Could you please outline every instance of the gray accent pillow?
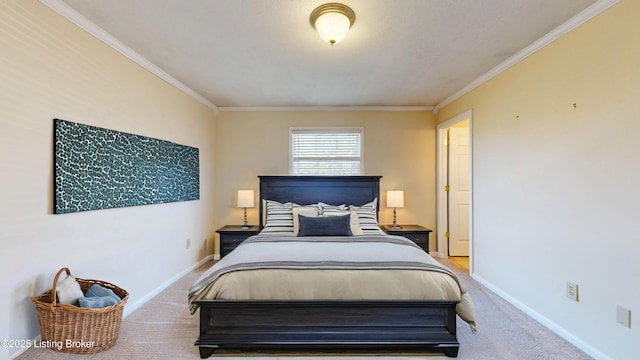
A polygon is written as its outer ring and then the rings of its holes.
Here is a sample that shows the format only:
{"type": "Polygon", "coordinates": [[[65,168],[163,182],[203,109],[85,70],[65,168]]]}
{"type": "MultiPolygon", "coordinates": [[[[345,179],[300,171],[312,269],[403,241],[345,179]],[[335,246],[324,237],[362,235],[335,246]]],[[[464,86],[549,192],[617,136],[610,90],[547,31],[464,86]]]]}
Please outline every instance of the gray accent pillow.
{"type": "Polygon", "coordinates": [[[323,217],[310,217],[299,215],[299,231],[297,236],[301,237],[304,236],[352,236],[350,221],[350,215],[323,217]]]}

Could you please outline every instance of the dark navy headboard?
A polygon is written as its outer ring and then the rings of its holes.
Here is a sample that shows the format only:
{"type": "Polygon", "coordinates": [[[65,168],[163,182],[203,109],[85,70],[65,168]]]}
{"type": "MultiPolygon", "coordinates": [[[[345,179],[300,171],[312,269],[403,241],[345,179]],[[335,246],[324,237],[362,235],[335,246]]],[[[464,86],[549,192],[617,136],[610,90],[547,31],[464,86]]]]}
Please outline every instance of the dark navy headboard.
{"type": "Polygon", "coordinates": [[[379,211],[380,191],[380,176],[258,176],[260,180],[260,223],[262,227],[263,211],[263,200],[272,200],[280,202],[290,201],[302,205],[311,204],[319,202],[335,205],[345,204],[350,205],[362,205],[377,199],[377,207],[379,211]]]}

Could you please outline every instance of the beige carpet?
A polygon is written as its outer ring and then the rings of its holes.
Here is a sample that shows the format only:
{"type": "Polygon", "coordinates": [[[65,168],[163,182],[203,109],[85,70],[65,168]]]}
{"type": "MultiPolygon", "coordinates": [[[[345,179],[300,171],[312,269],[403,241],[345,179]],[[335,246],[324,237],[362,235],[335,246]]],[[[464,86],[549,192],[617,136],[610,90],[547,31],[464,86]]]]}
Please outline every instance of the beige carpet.
{"type": "MultiPolygon", "coordinates": [[[[114,347],[101,353],[90,355],[67,354],[48,349],[39,349],[31,348],[19,356],[17,360],[40,359],[85,359],[89,360],[100,359],[199,359],[198,349],[193,345],[198,335],[198,318],[189,315],[187,307],[187,291],[206,267],[204,267],[185,276],[123,320],[118,340],[114,347]]],[[[467,324],[458,320],[458,337],[461,344],[458,359],[486,360],[513,359],[525,360],[530,359],[558,359],[567,360],[591,358],[503,300],[464,274],[450,260],[440,259],[444,264],[456,272],[471,294],[476,307],[478,330],[476,334],[472,334],[467,324]]],[[[349,359],[360,360],[371,358],[382,359],[406,359],[413,360],[426,357],[422,355],[395,356],[371,354],[366,355],[318,354],[276,355],[244,354],[234,355],[214,356],[218,360],[235,360],[246,358],[257,360],[349,359]]],[[[449,359],[441,354],[427,355],[429,359],[449,359]]]]}

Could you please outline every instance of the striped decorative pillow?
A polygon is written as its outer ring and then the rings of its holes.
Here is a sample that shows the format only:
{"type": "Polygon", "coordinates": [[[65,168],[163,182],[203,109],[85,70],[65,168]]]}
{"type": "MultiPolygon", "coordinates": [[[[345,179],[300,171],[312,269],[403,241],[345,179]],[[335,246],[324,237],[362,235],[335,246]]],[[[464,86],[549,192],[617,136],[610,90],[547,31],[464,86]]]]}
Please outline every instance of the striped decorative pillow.
{"type": "Polygon", "coordinates": [[[383,232],[378,225],[377,216],[376,203],[377,205],[377,198],[371,202],[360,206],[349,205],[349,209],[357,212],[360,226],[364,234],[379,234],[383,233],[383,232]]]}
{"type": "Polygon", "coordinates": [[[266,200],[266,219],[264,227],[261,233],[294,233],[294,217],[293,208],[299,208],[305,210],[312,210],[318,213],[318,205],[316,204],[302,206],[291,202],[282,203],[271,200],[266,200]]]}
{"type": "Polygon", "coordinates": [[[266,200],[266,222],[262,231],[263,233],[284,232],[293,232],[293,215],[292,211],[293,203],[289,202],[285,203],[270,200],[266,200]]]}
{"type": "Polygon", "coordinates": [[[322,216],[339,213],[346,211],[348,208],[345,204],[337,205],[330,205],[325,203],[319,202],[318,205],[319,211],[319,215],[322,216]]]}

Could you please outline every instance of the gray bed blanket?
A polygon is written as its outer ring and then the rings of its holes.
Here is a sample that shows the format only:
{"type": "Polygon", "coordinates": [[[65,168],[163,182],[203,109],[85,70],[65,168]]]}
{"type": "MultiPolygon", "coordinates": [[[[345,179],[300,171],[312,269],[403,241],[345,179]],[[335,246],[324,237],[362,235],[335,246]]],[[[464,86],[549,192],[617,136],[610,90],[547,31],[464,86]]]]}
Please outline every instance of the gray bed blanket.
{"type": "Polygon", "coordinates": [[[276,235],[253,235],[204,273],[190,288],[188,297],[191,314],[195,313],[197,305],[194,301],[203,298],[214,282],[224,275],[237,271],[267,269],[298,269],[309,270],[313,269],[332,270],[419,270],[440,273],[453,279],[459,288],[461,307],[458,311],[459,315],[475,329],[475,322],[471,300],[453,272],[443,266],[425,252],[413,242],[403,237],[387,235],[368,235],[345,237],[312,237],[274,236],[276,235]]]}

